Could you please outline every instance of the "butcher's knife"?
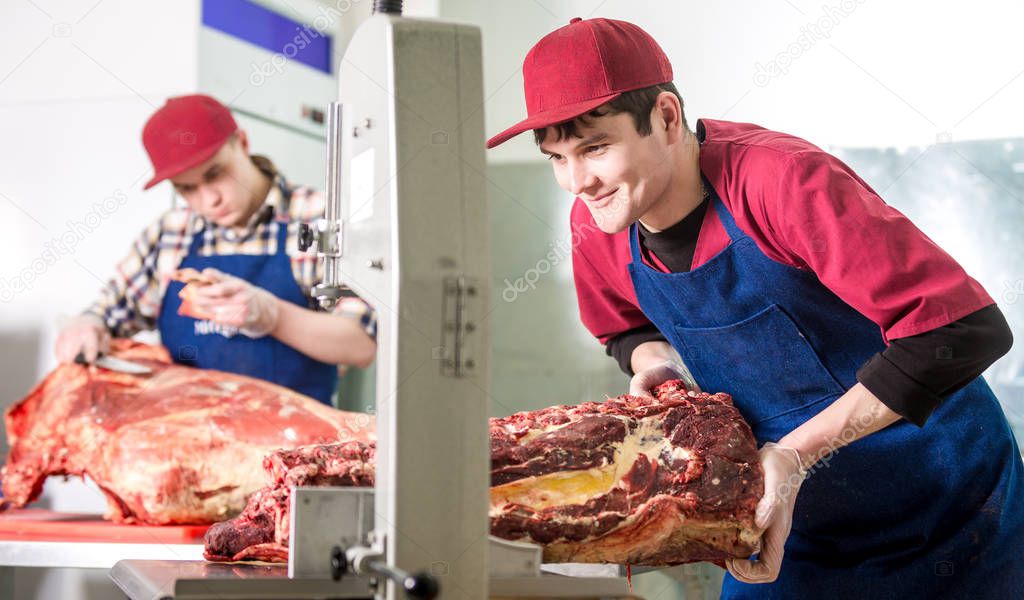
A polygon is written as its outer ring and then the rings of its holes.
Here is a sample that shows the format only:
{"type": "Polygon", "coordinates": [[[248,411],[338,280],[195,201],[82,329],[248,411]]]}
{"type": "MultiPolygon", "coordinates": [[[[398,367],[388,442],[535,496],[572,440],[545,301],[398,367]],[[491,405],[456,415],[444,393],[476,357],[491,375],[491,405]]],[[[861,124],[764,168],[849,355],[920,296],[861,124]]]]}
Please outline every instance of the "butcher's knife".
{"type": "MultiPolygon", "coordinates": [[[[126,360],[110,356],[100,354],[92,364],[98,367],[114,371],[137,375],[147,375],[152,373],[151,369],[145,366],[126,360]]],[[[75,359],[75,363],[83,365],[89,364],[86,360],[83,353],[79,353],[75,359]]]]}

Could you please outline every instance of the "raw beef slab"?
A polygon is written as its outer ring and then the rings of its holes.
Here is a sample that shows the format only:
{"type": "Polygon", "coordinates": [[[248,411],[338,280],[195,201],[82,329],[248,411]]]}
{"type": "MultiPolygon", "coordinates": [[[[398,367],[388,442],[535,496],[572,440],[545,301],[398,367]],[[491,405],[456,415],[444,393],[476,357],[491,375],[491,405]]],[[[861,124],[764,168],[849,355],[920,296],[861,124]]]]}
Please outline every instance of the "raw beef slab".
{"type": "Polygon", "coordinates": [[[257,491],[250,499],[243,512],[234,519],[213,525],[206,533],[204,555],[208,560],[219,561],[258,560],[273,562],[286,562],[288,555],[289,525],[289,500],[292,486],[346,486],[372,487],[374,483],[374,445],[356,441],[335,444],[311,446],[275,452],[264,459],[263,465],[274,484],[257,491]]]}
{"type": "Polygon", "coordinates": [[[111,354],[153,368],[153,375],[140,376],[77,365],[60,365],[24,399],[6,410],[5,422],[10,451],[2,472],[5,506],[21,507],[38,497],[47,475],[89,475],[109,500],[106,518],[119,522],[158,524],[215,523],[239,513],[252,493],[269,483],[261,464],[264,456],[277,449],[348,440],[373,441],[373,419],[367,415],[338,411],[280,386],[250,377],[174,365],[163,348],[115,339],[111,354]]]}
{"type": "MultiPolygon", "coordinates": [[[[727,394],[688,393],[681,381],[672,381],[654,389],[656,398],[625,396],[573,406],[559,406],[490,420],[492,464],[490,518],[491,533],[501,538],[542,544],[545,562],[598,562],[658,566],[750,556],[759,541],[753,523],[755,507],[763,492],[763,476],[753,435],[727,394]]],[[[256,493],[238,518],[215,525],[207,532],[205,555],[210,560],[287,560],[288,502],[291,486],[338,485],[373,486],[373,445],[356,441],[277,452],[263,462],[274,484],[256,493]]]]}

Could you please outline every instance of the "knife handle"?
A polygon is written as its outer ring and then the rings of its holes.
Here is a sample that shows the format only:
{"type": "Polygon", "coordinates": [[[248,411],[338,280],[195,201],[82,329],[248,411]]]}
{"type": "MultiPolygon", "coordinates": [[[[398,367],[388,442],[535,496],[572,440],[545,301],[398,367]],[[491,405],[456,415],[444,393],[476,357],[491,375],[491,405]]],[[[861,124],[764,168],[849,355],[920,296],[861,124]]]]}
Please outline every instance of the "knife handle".
{"type": "MultiPolygon", "coordinates": [[[[80,352],[75,356],[74,363],[81,365],[88,365],[92,364],[85,360],[84,352],[80,352]]],[[[102,353],[98,353],[96,358],[98,359],[104,355],[102,353]]]]}

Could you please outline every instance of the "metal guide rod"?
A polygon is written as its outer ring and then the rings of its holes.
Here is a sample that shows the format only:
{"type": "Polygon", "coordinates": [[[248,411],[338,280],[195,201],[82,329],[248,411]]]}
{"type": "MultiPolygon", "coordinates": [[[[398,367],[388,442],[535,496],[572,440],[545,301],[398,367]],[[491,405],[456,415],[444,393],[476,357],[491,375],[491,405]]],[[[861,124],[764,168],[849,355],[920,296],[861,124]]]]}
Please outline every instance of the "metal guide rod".
{"type": "Polygon", "coordinates": [[[343,107],[340,103],[334,102],[329,105],[327,127],[328,154],[326,190],[327,195],[325,210],[326,231],[320,251],[324,259],[324,286],[340,286],[339,259],[342,251],[339,242],[342,195],[342,176],[344,155],[342,151],[343,147],[343,136],[344,114],[343,107]]]}
{"type": "Polygon", "coordinates": [[[343,231],[343,224],[341,220],[346,164],[344,159],[348,156],[345,129],[348,121],[346,108],[340,103],[334,102],[329,105],[327,112],[327,168],[325,188],[325,210],[324,217],[315,221],[312,227],[306,224],[300,224],[299,245],[300,250],[305,251],[315,244],[318,258],[323,261],[323,280],[312,288],[311,294],[323,309],[331,310],[341,296],[342,287],[340,263],[342,252],[341,236],[343,231]]]}

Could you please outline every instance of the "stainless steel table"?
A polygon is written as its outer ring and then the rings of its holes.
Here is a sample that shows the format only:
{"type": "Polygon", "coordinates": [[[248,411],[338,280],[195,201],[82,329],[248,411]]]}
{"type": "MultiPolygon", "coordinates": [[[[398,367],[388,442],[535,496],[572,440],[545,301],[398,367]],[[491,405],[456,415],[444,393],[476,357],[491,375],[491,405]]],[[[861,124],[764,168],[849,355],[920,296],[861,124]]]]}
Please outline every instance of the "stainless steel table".
{"type": "Polygon", "coordinates": [[[28,541],[8,538],[0,538],[0,598],[13,598],[15,569],[27,567],[40,568],[91,568],[108,570],[122,559],[183,560],[193,561],[202,559],[203,544],[125,543],[72,541],[28,541]]]}
{"type": "MultiPolygon", "coordinates": [[[[111,571],[111,579],[133,600],[309,600],[371,598],[369,580],[354,576],[343,578],[340,582],[318,579],[287,579],[287,566],[283,564],[219,563],[188,561],[165,561],[125,560],[117,563],[111,571]]],[[[511,598],[534,597],[573,599],[614,598],[630,598],[625,580],[610,581],[605,577],[571,577],[545,572],[540,578],[510,578],[491,577],[490,598],[511,598]]]]}
{"type": "Polygon", "coordinates": [[[0,541],[0,566],[5,567],[95,568],[110,569],[119,561],[125,559],[170,560],[202,560],[203,544],[122,543],[66,541],[23,541],[6,539],[0,541]]]}
{"type": "Polygon", "coordinates": [[[287,564],[234,563],[211,563],[203,561],[145,560],[123,560],[114,565],[110,575],[117,586],[132,600],[241,600],[277,599],[282,600],[327,598],[372,598],[368,580],[355,577],[347,577],[338,582],[327,580],[287,579],[287,564]]]}

